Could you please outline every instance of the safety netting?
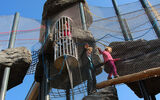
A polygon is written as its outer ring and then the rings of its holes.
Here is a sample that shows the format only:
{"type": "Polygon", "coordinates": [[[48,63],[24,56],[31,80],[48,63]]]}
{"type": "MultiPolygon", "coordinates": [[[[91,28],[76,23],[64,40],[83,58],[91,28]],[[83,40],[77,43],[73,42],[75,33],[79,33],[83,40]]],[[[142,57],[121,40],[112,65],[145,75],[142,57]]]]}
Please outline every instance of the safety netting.
{"type": "MultiPolygon", "coordinates": [[[[103,49],[111,43],[116,41],[121,42],[125,40],[123,36],[122,30],[117,17],[115,11],[113,7],[105,7],[89,6],[89,10],[88,11],[93,17],[93,22],[89,29],[92,33],[96,40],[97,44],[97,46],[102,48],[103,49]]],[[[139,1],[136,2],[118,6],[122,18],[124,23],[125,23],[125,28],[128,30],[127,33],[132,35],[133,40],[145,39],[143,40],[152,40],[157,39],[157,36],[153,28],[155,24],[153,26],[151,23],[144,9],[139,1]]],[[[28,18],[20,17],[20,19],[18,27],[16,40],[15,47],[19,47],[23,46],[28,48],[31,49],[32,55],[32,63],[29,69],[27,74],[34,74],[36,69],[36,66],[38,62],[39,47],[33,50],[39,41],[39,38],[40,30],[46,27],[42,26],[40,21],[28,18]]],[[[0,25],[0,46],[1,50],[3,49],[7,49],[9,40],[9,35],[10,35],[14,16],[13,15],[11,16],[0,16],[0,20],[1,24],[0,25]]],[[[158,18],[159,17],[160,9],[160,1],[156,0],[150,0],[152,7],[150,7],[150,10],[159,28],[159,26],[160,26],[158,18]],[[155,16],[155,11],[158,15],[158,17],[156,14],[155,16]]],[[[52,89],[50,93],[52,99],[53,98],[57,98],[66,96],[66,92],[63,90],[52,89]]],[[[74,94],[79,94],[86,93],[86,82],[85,82],[80,85],[74,88],[74,94]]],[[[123,47],[121,50],[123,51],[123,47]]],[[[71,89],[71,93],[72,95],[72,91],[71,89]]],[[[39,43],[38,46],[40,45],[39,43]]],[[[140,48],[143,49],[145,48],[140,48]]]]}
{"type": "MultiPolygon", "coordinates": [[[[16,38],[14,47],[26,47],[26,48],[31,50],[32,56],[32,61],[31,66],[28,71],[27,74],[34,74],[36,66],[36,65],[38,62],[39,46],[37,46],[41,44],[39,42],[39,38],[40,30],[44,28],[45,28],[45,27],[41,25],[41,21],[39,20],[32,19],[30,18],[20,17],[19,20],[18,27],[16,33],[16,38]]],[[[0,29],[0,49],[3,50],[8,48],[9,41],[12,27],[14,16],[15,15],[10,15],[6,16],[0,16],[0,22],[1,20],[0,29]]]]}
{"type": "MultiPolygon", "coordinates": [[[[150,3],[153,5],[151,6],[148,4],[149,9],[155,21],[154,25],[150,23],[154,20],[152,20],[150,21],[144,9],[139,1],[123,5],[118,6],[121,16],[128,34],[132,35],[131,36],[131,37],[128,36],[130,42],[131,38],[134,40],[147,40],[145,41],[153,40],[158,38],[153,28],[155,24],[156,23],[158,26],[159,28],[159,22],[158,18],[159,16],[155,15],[155,12],[159,14],[160,8],[159,10],[160,4],[159,6],[160,2],[156,0],[152,0],[150,3]]],[[[104,48],[113,42],[124,42],[125,40],[123,36],[122,30],[118,20],[117,16],[113,7],[105,7],[89,6],[89,10],[86,11],[92,15],[93,19],[93,22],[89,29],[92,33],[96,40],[98,48],[99,47],[104,48]]],[[[124,69],[123,67],[123,70],[129,72],[133,72],[130,70],[134,70],[134,73],[153,68],[148,66],[149,61],[148,63],[145,64],[141,66],[138,66],[140,68],[128,68],[124,69]]],[[[65,96],[65,91],[61,92],[57,92],[55,93],[53,89],[52,94],[53,92],[52,98],[57,97],[61,97],[65,96]]],[[[131,43],[130,44],[124,45],[119,50],[124,51],[122,50],[126,50],[127,46],[129,49],[130,47],[136,45],[131,43]]],[[[147,53],[159,52],[160,51],[156,48],[153,48],[153,50],[147,53]]],[[[130,54],[134,57],[139,56],[146,55],[148,54],[140,54],[138,55],[130,54]]],[[[139,48],[143,51],[144,48],[139,48]]],[[[137,66],[138,65],[136,64],[133,66],[137,66]]],[[[138,43],[136,44],[137,46],[138,44],[138,43]]],[[[82,85],[81,83],[80,87],[82,85]]],[[[83,91],[80,92],[83,93],[83,91]]],[[[86,86],[85,89],[86,91],[86,86]]]]}
{"type": "MultiPolygon", "coordinates": [[[[93,34],[97,39],[102,39],[99,41],[107,45],[112,42],[115,41],[124,41],[124,39],[122,31],[117,17],[115,11],[113,7],[90,7],[90,9],[89,13],[91,13],[93,17],[94,21],[90,28],[93,34]]],[[[153,26],[149,20],[144,9],[139,1],[136,2],[118,6],[121,17],[125,24],[125,28],[129,30],[129,32],[132,36],[133,40],[143,39],[148,40],[152,40],[157,38],[157,37],[153,28],[153,26]]],[[[154,6],[155,10],[159,12],[158,6],[159,8],[158,1],[153,0],[154,2],[152,6],[153,8],[154,6]]],[[[156,19],[156,18],[153,13],[153,15],[157,23],[158,22],[156,19]]],[[[152,13],[154,12],[150,9],[150,10],[152,13]]],[[[159,26],[159,23],[158,24],[159,26]]]]}
{"type": "MultiPolygon", "coordinates": [[[[19,18],[19,22],[17,30],[16,38],[15,47],[19,47],[23,46],[28,48],[29,49],[36,43],[38,42],[39,38],[40,29],[42,28],[41,23],[40,21],[29,18],[21,17],[19,18]]],[[[0,22],[1,20],[0,28],[1,32],[0,33],[0,48],[3,49],[7,49],[8,47],[9,40],[12,27],[14,15],[10,15],[12,16],[0,16],[0,22]]]]}
{"type": "Polygon", "coordinates": [[[36,50],[38,51],[34,51],[30,52],[32,53],[32,63],[31,63],[29,68],[27,72],[28,76],[30,74],[34,74],[36,70],[36,67],[39,61],[38,55],[39,55],[40,50],[36,50]]]}
{"type": "MultiPolygon", "coordinates": [[[[122,31],[117,17],[115,13],[115,11],[113,7],[103,7],[89,6],[90,10],[87,11],[91,14],[92,14],[93,18],[93,22],[89,29],[93,34],[97,41],[97,45],[104,44],[104,45],[108,45],[112,42],[119,41],[124,41],[124,39],[122,31]]],[[[135,40],[141,39],[150,40],[157,39],[157,37],[152,25],[151,24],[140,2],[136,2],[127,4],[119,6],[119,10],[123,20],[124,18],[126,22],[132,36],[134,41],[135,40]]],[[[46,27],[42,26],[40,21],[28,18],[20,17],[20,19],[18,27],[16,40],[15,47],[19,47],[23,46],[28,48],[31,49],[34,47],[34,44],[38,43],[39,38],[40,30],[46,27]]],[[[1,29],[0,36],[0,48],[5,50],[8,46],[9,39],[12,27],[13,20],[14,16],[13,15],[11,16],[0,16],[0,21],[4,24],[0,24],[0,31],[1,29]]],[[[153,0],[150,2],[154,5],[152,5],[157,12],[159,12],[160,10],[160,6],[159,1],[153,0]]],[[[32,66],[36,64],[34,63],[39,61],[36,59],[38,54],[38,50],[32,50],[33,56],[33,63],[30,65],[32,66]]],[[[156,19],[156,16],[153,15],[158,24],[159,26],[159,20],[156,19]]],[[[30,71],[33,74],[36,68],[30,68],[34,70],[30,71]]],[[[150,7],[150,11],[153,13],[152,9],[150,7]]]]}
{"type": "MultiPolygon", "coordinates": [[[[87,81],[84,82],[78,86],[74,87],[74,90],[71,90],[70,88],[70,96],[81,94],[84,95],[86,95],[87,89],[87,81]],[[74,95],[72,95],[72,94],[73,94],[74,95]]],[[[62,97],[66,97],[66,91],[65,90],[57,89],[52,88],[50,92],[50,98],[57,98],[62,97]]]]}
{"type": "MultiPolygon", "coordinates": [[[[144,40],[148,41],[151,40],[158,39],[158,38],[154,29],[154,28],[156,24],[159,28],[159,14],[160,8],[159,10],[160,4],[160,2],[157,0],[150,0],[151,2],[146,3],[149,8],[149,10],[154,20],[149,20],[148,16],[145,11],[146,9],[143,8],[141,3],[139,1],[123,5],[118,6],[121,17],[125,27],[124,27],[127,31],[129,42],[132,38],[132,40],[144,40]],[[151,23],[152,21],[152,25],[151,23]]],[[[92,6],[88,12],[92,14],[94,20],[93,23],[89,29],[93,34],[96,39],[97,43],[97,46],[104,48],[113,42],[120,42],[125,41],[119,21],[117,16],[113,7],[94,7],[92,6]]],[[[128,45],[124,45],[116,51],[114,52],[122,53],[119,51],[127,51],[124,53],[126,53],[130,52],[133,57],[138,56],[134,53],[129,51],[133,51],[128,48],[130,48],[134,49],[128,45]]],[[[152,52],[156,51],[158,52],[157,48],[151,48],[153,49],[152,52]]],[[[126,71],[130,72],[131,68],[127,68],[126,71]]],[[[138,43],[136,44],[129,43],[133,46],[136,45],[138,46],[138,43]]],[[[141,50],[143,53],[144,49],[142,45],[141,45],[142,46],[141,50]]],[[[143,70],[139,68],[138,70],[141,71],[143,70]]],[[[138,67],[142,67],[144,66],[140,66],[138,67]]],[[[137,50],[134,51],[138,51],[138,48],[137,50]]],[[[153,43],[152,47],[154,45],[153,43]]],[[[141,55],[143,54],[138,54],[141,55]]]]}
{"type": "MultiPolygon", "coordinates": [[[[131,40],[131,38],[136,41],[142,40],[150,41],[148,42],[143,42],[145,43],[139,42],[135,43],[129,42],[111,45],[115,47],[113,50],[115,50],[113,55],[117,55],[114,57],[118,57],[121,58],[124,64],[118,64],[117,67],[118,73],[120,76],[133,74],[136,73],[146,70],[151,69],[155,67],[159,67],[158,63],[159,59],[159,51],[158,40],[157,42],[153,42],[154,40],[158,38],[155,31],[153,27],[157,25],[159,29],[160,24],[159,23],[159,13],[160,1],[156,0],[150,0],[150,4],[148,1],[147,6],[148,6],[152,16],[154,20],[149,19],[148,15],[147,15],[145,10],[147,10],[142,7],[142,5],[139,1],[132,3],[127,4],[118,6],[121,17],[128,34],[132,35],[131,36],[132,37],[127,37],[131,40]]],[[[97,41],[97,46],[98,46],[104,49],[105,47],[110,45],[110,43],[115,42],[120,42],[125,41],[119,21],[115,13],[115,12],[114,8],[110,7],[90,7],[90,12],[93,16],[94,21],[90,28],[90,29],[98,42],[97,41]]],[[[157,78],[146,77],[142,79],[146,81],[145,82],[147,87],[147,90],[151,93],[155,92],[155,95],[159,93],[158,89],[158,84],[155,84],[159,82],[160,81],[156,81],[158,76],[155,77],[157,78]],[[153,86],[149,87],[149,81],[151,81],[152,79],[153,86]]],[[[140,88],[136,82],[132,84],[128,83],[126,79],[126,81],[127,85],[139,96],[141,95],[140,91],[136,90],[136,88],[140,88]]]]}
{"type": "MultiPolygon", "coordinates": [[[[96,39],[97,43],[97,45],[103,46],[107,46],[108,45],[112,42],[119,41],[124,41],[124,39],[122,31],[117,17],[115,13],[115,11],[113,7],[103,7],[89,6],[90,10],[90,11],[88,10],[89,13],[92,14],[94,20],[90,28],[89,29],[93,34],[96,39]]],[[[122,18],[123,19],[125,20],[127,27],[125,28],[128,28],[130,33],[132,36],[133,40],[143,39],[148,40],[152,40],[157,38],[157,37],[152,25],[151,24],[140,2],[136,2],[132,3],[124,5],[120,5],[119,8],[122,18]]],[[[158,11],[160,11],[158,8],[159,6],[155,0],[153,7],[158,11]]],[[[156,19],[156,16],[155,19],[158,22],[156,19]]],[[[30,42],[32,41],[27,41],[30,42]]],[[[34,69],[36,68],[31,68],[34,69]]],[[[34,60],[33,62],[35,62],[34,60]]],[[[32,72],[34,72],[33,70],[32,72]]],[[[159,26],[159,23],[158,24],[159,26]]],[[[34,39],[35,41],[35,38],[34,39]]],[[[37,39],[38,41],[38,38],[37,39]]]]}

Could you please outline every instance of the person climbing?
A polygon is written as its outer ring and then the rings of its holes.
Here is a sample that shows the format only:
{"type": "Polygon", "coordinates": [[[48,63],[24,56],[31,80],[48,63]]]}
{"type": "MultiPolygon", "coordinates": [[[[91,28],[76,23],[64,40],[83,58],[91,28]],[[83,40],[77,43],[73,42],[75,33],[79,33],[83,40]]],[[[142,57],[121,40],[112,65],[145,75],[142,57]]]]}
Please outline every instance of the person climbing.
{"type": "Polygon", "coordinates": [[[108,77],[108,79],[112,79],[112,73],[116,79],[118,77],[120,76],[118,75],[116,66],[114,62],[120,60],[120,58],[114,59],[113,59],[110,53],[112,52],[112,48],[110,47],[106,47],[104,51],[102,51],[99,47],[98,50],[100,53],[101,54],[103,55],[104,63],[105,63],[105,67],[107,67],[107,64],[109,66],[111,70],[110,71],[108,77]]]}
{"type": "Polygon", "coordinates": [[[70,27],[68,23],[68,21],[65,21],[64,25],[63,23],[63,30],[64,36],[68,36],[71,37],[71,32],[70,27]]]}
{"type": "Polygon", "coordinates": [[[88,69],[86,69],[87,71],[87,77],[88,75],[87,82],[87,89],[88,95],[92,94],[92,93],[96,92],[96,75],[94,65],[92,60],[92,56],[91,56],[93,48],[91,47],[87,44],[86,43],[84,47],[86,55],[88,61],[84,61],[86,62],[90,62],[86,64],[90,66],[86,68],[88,69]]]}

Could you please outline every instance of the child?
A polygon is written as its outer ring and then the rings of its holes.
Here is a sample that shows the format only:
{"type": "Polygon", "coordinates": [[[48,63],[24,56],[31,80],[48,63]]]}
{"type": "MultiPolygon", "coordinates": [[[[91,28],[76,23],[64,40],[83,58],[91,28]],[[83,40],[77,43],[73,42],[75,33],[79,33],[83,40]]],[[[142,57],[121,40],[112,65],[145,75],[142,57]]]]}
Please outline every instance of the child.
{"type": "Polygon", "coordinates": [[[63,25],[63,30],[64,36],[70,36],[71,38],[71,31],[70,26],[69,26],[67,21],[65,21],[65,23],[63,25]]]}
{"type": "Polygon", "coordinates": [[[90,66],[87,68],[87,71],[88,76],[87,81],[88,79],[87,83],[87,89],[88,95],[92,94],[92,93],[96,92],[96,75],[94,65],[92,60],[92,56],[91,56],[93,48],[91,47],[87,44],[85,44],[84,49],[86,50],[84,50],[86,54],[87,60],[84,62],[89,62],[86,64],[90,66]]]}
{"type": "Polygon", "coordinates": [[[117,71],[114,61],[121,60],[119,58],[115,59],[113,59],[110,53],[112,52],[112,48],[110,47],[106,47],[104,51],[102,51],[99,47],[98,49],[101,55],[102,53],[104,60],[105,65],[106,64],[108,64],[111,69],[108,76],[108,79],[112,79],[111,75],[112,77],[112,73],[113,74],[115,78],[119,77],[119,74],[118,76],[117,71]]]}

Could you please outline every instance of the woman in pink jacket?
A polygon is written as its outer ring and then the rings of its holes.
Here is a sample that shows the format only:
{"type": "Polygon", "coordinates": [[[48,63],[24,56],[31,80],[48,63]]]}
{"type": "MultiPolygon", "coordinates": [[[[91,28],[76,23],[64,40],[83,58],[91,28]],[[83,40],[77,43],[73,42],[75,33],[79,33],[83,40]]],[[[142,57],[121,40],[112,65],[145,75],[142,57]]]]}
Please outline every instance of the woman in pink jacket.
{"type": "Polygon", "coordinates": [[[99,47],[98,49],[101,55],[102,53],[104,60],[105,65],[106,64],[108,64],[111,69],[108,76],[108,79],[112,79],[112,73],[116,79],[118,77],[120,76],[117,74],[117,70],[116,66],[114,62],[120,60],[119,58],[115,59],[113,59],[110,53],[112,52],[112,48],[110,47],[106,47],[104,51],[102,51],[99,47]]]}

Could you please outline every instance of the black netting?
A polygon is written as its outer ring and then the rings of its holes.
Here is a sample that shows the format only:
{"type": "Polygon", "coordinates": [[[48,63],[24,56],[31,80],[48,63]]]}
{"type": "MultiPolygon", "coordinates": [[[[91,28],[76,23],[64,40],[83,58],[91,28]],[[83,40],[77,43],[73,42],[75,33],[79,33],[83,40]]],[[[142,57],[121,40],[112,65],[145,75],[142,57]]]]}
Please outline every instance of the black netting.
{"type": "MultiPolygon", "coordinates": [[[[94,20],[93,23],[89,29],[90,30],[91,30],[95,38],[97,39],[98,43],[97,45],[104,44],[104,45],[108,45],[112,42],[119,41],[124,41],[123,33],[122,32],[119,22],[117,18],[113,7],[98,7],[90,6],[90,11],[87,11],[92,14],[94,20]]],[[[125,20],[127,25],[131,35],[132,35],[133,39],[134,40],[143,39],[148,40],[152,40],[157,38],[157,36],[153,28],[155,24],[153,26],[149,20],[147,15],[140,2],[138,1],[136,2],[127,4],[119,6],[119,10],[123,21],[124,20],[125,20]]],[[[152,1],[151,3],[153,4],[151,8],[150,6],[150,10],[157,23],[158,27],[159,26],[159,22],[154,15],[155,13],[152,8],[158,12],[159,12],[159,7],[160,7],[157,2],[159,1],[152,1]]]]}
{"type": "MultiPolygon", "coordinates": [[[[51,99],[56,98],[66,97],[66,93],[65,90],[55,89],[53,88],[50,92],[50,97],[51,99]]],[[[85,95],[87,91],[87,87],[85,86],[87,86],[87,82],[86,81],[84,82],[79,85],[75,87],[73,91],[74,95],[80,94],[84,94],[85,95]]],[[[70,88],[70,96],[72,96],[72,91],[70,88]]]]}
{"type": "Polygon", "coordinates": [[[32,74],[34,74],[36,70],[36,67],[39,61],[38,55],[39,55],[40,50],[36,51],[32,51],[31,54],[32,52],[32,63],[31,63],[29,68],[27,72],[27,75],[32,74]]]}
{"type": "MultiPolygon", "coordinates": [[[[113,57],[118,57],[123,59],[125,64],[121,67],[117,66],[118,71],[120,71],[121,69],[120,75],[125,75],[134,73],[138,72],[159,66],[159,62],[160,54],[159,56],[160,48],[160,44],[159,40],[154,40],[158,38],[153,28],[155,24],[155,22],[153,26],[151,23],[148,18],[145,11],[139,1],[136,2],[118,6],[120,7],[119,8],[122,19],[127,21],[126,22],[129,30],[133,38],[133,40],[137,40],[137,42],[130,41],[125,43],[121,28],[113,7],[103,7],[89,6],[90,10],[89,13],[92,14],[93,18],[93,22],[89,29],[92,33],[96,40],[97,44],[97,46],[102,48],[103,49],[111,43],[116,42],[120,42],[121,44],[111,46],[115,47],[113,53],[113,57]],[[136,62],[131,65],[133,66],[128,65],[132,63],[130,62],[132,61],[136,62]],[[141,64],[139,63],[144,62],[141,64]]],[[[20,20],[20,24],[17,33],[16,43],[15,47],[25,46],[26,47],[30,49],[32,45],[39,41],[40,28],[42,34],[43,32],[44,27],[43,26],[42,27],[40,22],[26,18],[21,17],[20,20]]],[[[13,20],[13,16],[0,16],[0,21],[4,24],[0,24],[0,43],[1,49],[5,49],[7,48],[10,32],[11,27],[13,20]]],[[[152,7],[150,7],[150,10],[158,26],[159,28],[160,26],[159,22],[160,5],[160,1],[156,0],[150,0],[152,7]],[[159,15],[155,15],[156,12],[159,15]]],[[[34,74],[36,69],[36,66],[39,60],[39,58],[38,60],[39,50],[33,50],[32,53],[32,62],[28,70],[27,74],[34,74]]],[[[65,97],[66,95],[65,91],[63,90],[52,89],[50,93],[51,98],[54,98],[65,97]]],[[[86,93],[86,82],[85,82],[80,85],[74,88],[74,92],[75,96],[77,94],[86,93]]],[[[105,80],[107,79],[102,79],[105,80]]],[[[72,90],[71,93],[72,95],[72,90]]]]}
{"type": "MultiPolygon", "coordinates": [[[[34,44],[38,42],[39,40],[40,29],[41,31],[44,27],[42,26],[40,21],[34,19],[22,17],[20,17],[19,20],[19,22],[16,35],[16,40],[14,48],[15,47],[23,47],[21,46],[28,48],[26,49],[30,49],[33,45],[34,44]]],[[[11,31],[13,22],[14,15],[9,15],[11,16],[0,16],[0,22],[1,20],[0,29],[0,49],[4,49],[8,48],[8,45],[11,31]]]]}

